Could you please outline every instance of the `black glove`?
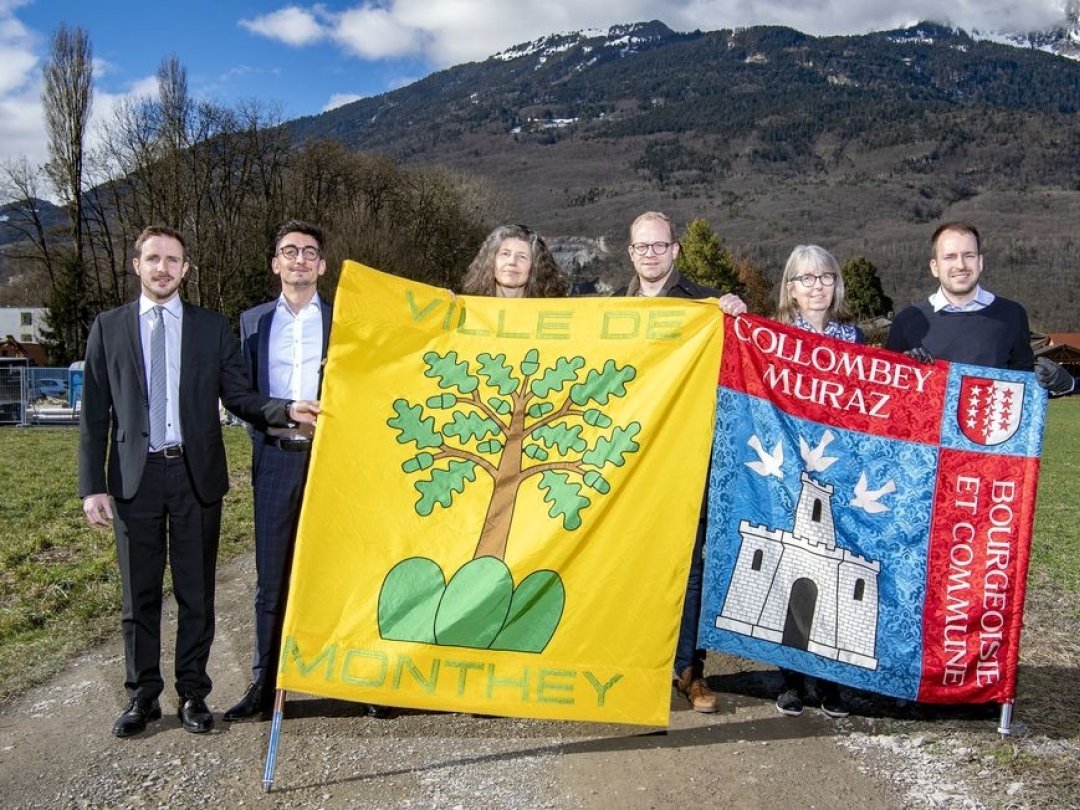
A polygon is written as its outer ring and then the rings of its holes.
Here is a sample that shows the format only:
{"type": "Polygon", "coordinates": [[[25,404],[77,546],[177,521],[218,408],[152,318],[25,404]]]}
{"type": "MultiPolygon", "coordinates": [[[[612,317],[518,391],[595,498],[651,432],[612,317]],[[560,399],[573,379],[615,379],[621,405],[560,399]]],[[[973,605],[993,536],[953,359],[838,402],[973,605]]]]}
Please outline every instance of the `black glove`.
{"type": "Polygon", "coordinates": [[[934,363],[934,358],[921,344],[902,353],[905,355],[921,363],[928,364],[934,363]]]}
{"type": "Polygon", "coordinates": [[[1071,393],[1074,388],[1074,378],[1065,368],[1047,358],[1041,357],[1036,360],[1034,372],[1036,379],[1040,386],[1047,390],[1049,396],[1059,396],[1071,393]]]}

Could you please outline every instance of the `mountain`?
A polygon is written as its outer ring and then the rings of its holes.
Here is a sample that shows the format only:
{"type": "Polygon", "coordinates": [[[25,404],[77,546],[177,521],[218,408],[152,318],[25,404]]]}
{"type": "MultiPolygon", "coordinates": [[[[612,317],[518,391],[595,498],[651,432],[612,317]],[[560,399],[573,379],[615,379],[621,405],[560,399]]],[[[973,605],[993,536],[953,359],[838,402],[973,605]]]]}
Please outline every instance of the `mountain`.
{"type": "Polygon", "coordinates": [[[407,87],[287,124],[299,139],[336,138],[355,149],[383,152],[410,164],[439,163],[482,177],[508,201],[507,210],[492,214],[529,223],[550,237],[593,237],[600,260],[585,267],[582,274],[626,279],[625,228],[639,211],[664,209],[682,223],[704,216],[736,252],[763,266],[774,279],[796,243],[820,242],[842,260],[864,255],[877,265],[887,292],[899,306],[925,295],[933,284],[927,269],[927,237],[943,219],[970,219],[984,232],[988,288],[1026,303],[1036,329],[1079,330],[1074,225],[1080,214],[1080,63],[1031,47],[1018,48],[931,23],[859,36],[814,37],[780,26],[676,34],[657,21],[544,37],[480,61],[443,70],[407,87]]]}
{"type": "Polygon", "coordinates": [[[973,36],[1002,42],[1020,47],[1026,47],[1042,50],[1072,59],[1080,59],[1080,0],[1069,0],[1066,5],[1064,22],[1047,30],[1019,34],[1015,33],[996,33],[985,35],[973,31],[973,36]]]}
{"type": "MultiPolygon", "coordinates": [[[[19,243],[26,238],[27,231],[31,229],[30,223],[26,222],[20,213],[21,203],[10,203],[0,207],[0,249],[19,243]]],[[[33,204],[38,213],[43,228],[47,233],[67,226],[68,220],[64,209],[46,200],[34,199],[33,204]]]]}

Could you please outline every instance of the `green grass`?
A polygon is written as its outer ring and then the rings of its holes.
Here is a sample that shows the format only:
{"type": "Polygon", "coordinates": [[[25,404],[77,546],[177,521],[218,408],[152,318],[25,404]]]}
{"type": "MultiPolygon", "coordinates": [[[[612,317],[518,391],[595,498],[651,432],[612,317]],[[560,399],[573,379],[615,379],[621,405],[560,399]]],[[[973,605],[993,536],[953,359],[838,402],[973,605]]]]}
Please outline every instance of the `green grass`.
{"type": "MultiPolygon", "coordinates": [[[[55,673],[72,657],[118,629],[121,592],[112,530],[95,530],[85,521],[76,492],[77,432],[76,428],[0,428],[0,481],[3,485],[4,508],[0,512],[0,700],[4,700],[55,673]]],[[[225,433],[232,486],[224,504],[220,559],[226,560],[253,546],[250,480],[250,444],[243,428],[226,428],[225,433]]]]}
{"type": "MultiPolygon", "coordinates": [[[[0,701],[61,670],[72,656],[117,630],[120,589],[112,531],[98,531],[86,524],[76,492],[76,430],[71,428],[0,429],[0,481],[3,487],[4,507],[0,512],[0,701]]],[[[1080,473],[1080,396],[1050,403],[1049,408],[1032,553],[1032,587],[1046,588],[1064,598],[1050,600],[1059,608],[1077,604],[1080,597],[1080,500],[1077,496],[1080,473]]],[[[232,487],[224,506],[220,559],[224,562],[253,546],[250,487],[250,451],[246,433],[240,428],[225,429],[232,487]]]]}
{"type": "Polygon", "coordinates": [[[1080,591],[1080,395],[1050,402],[1040,472],[1039,495],[1031,554],[1032,572],[1045,573],[1064,590],[1075,593],[1080,591]]]}

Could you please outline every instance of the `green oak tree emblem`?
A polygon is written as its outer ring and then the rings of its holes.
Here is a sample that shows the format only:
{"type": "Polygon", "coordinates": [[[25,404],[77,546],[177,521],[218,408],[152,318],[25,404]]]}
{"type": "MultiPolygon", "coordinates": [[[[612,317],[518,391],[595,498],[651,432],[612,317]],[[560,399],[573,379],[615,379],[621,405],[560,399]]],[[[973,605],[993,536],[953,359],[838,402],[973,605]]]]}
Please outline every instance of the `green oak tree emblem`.
{"type": "Polygon", "coordinates": [[[637,370],[609,359],[600,368],[587,369],[584,357],[560,357],[550,367],[541,368],[537,349],[529,349],[515,367],[504,354],[481,354],[469,361],[455,352],[423,354],[424,373],[440,390],[421,404],[397,398],[387,425],[397,432],[397,443],[412,446],[416,452],[401,465],[404,473],[417,476],[415,511],[426,518],[438,507],[452,509],[456,497],[485,475],[492,481],[492,494],[472,558],[447,581],[441,568],[431,559],[418,556],[401,561],[388,572],[379,596],[379,630],[383,638],[443,645],[540,653],[554,635],[565,605],[565,589],[557,571],[534,570],[517,585],[504,561],[516,502],[524,484],[531,481],[549,506],[548,515],[571,533],[582,526],[582,516],[595,497],[607,495],[612,487],[603,472],[626,464],[627,456],[638,451],[639,421],[617,426],[604,410],[613,398],[623,398],[637,370]]]}

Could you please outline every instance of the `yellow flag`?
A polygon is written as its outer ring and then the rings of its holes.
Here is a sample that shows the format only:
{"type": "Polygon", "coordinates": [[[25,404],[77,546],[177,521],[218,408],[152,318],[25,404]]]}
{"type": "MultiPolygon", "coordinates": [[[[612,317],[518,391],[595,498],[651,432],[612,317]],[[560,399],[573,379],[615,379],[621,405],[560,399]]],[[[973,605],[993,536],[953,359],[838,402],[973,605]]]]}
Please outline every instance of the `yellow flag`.
{"type": "Polygon", "coordinates": [[[631,298],[514,300],[460,296],[346,262],[338,289],[322,404],[292,570],[277,687],[330,697],[405,707],[530,717],[666,725],[674,649],[708,462],[722,335],[716,302],[631,298]]]}

